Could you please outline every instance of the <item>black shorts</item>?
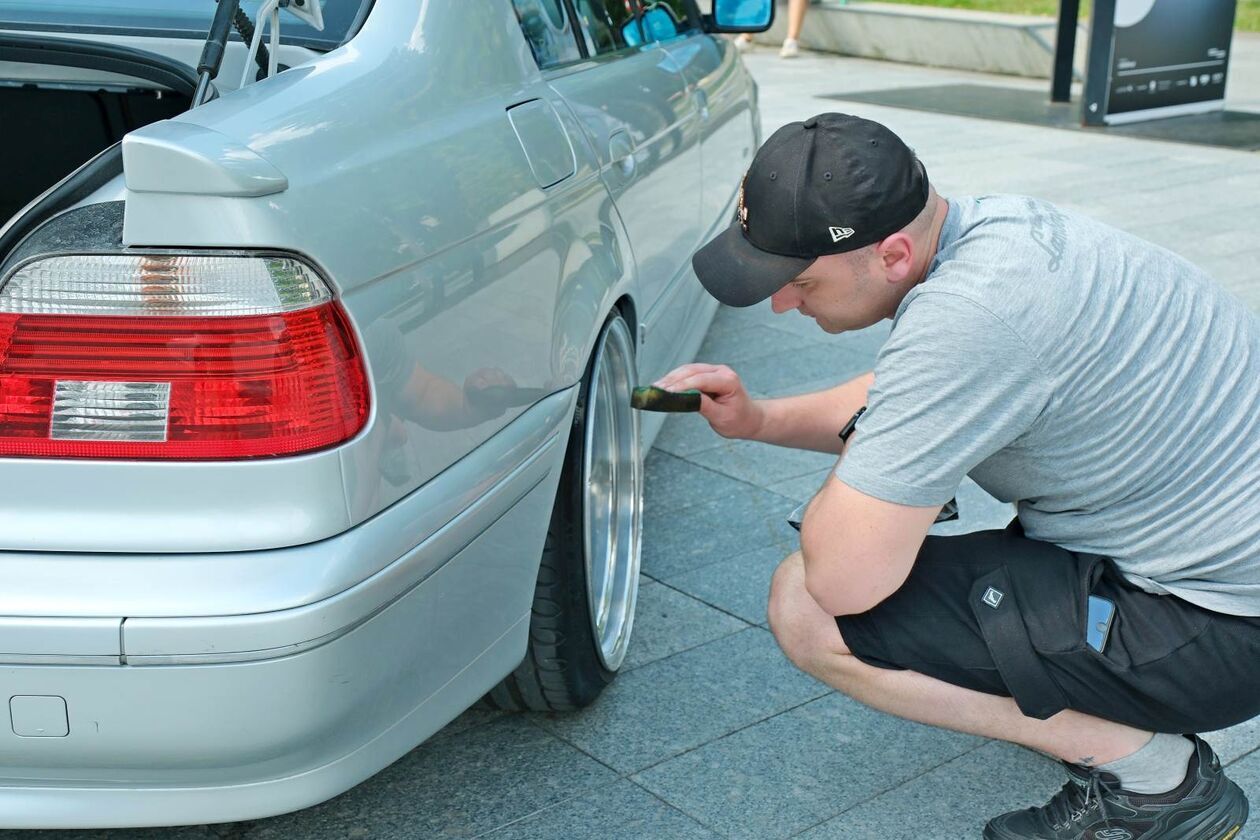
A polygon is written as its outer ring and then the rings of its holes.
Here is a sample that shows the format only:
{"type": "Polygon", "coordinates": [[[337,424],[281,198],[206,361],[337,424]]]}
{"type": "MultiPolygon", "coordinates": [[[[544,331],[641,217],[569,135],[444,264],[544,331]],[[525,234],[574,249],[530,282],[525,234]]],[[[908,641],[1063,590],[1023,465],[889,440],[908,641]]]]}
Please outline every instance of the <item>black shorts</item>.
{"type": "Polygon", "coordinates": [[[1015,522],[1006,530],[927,538],[906,583],[890,597],[866,613],[835,619],[847,646],[862,661],[879,667],[917,671],[948,683],[991,694],[1013,697],[1025,715],[1044,719],[1066,708],[1151,731],[1174,733],[1205,732],[1234,725],[1260,714],[1260,618],[1213,613],[1176,597],[1148,594],[1125,581],[1110,560],[1027,539],[1015,522]],[[1117,605],[1115,617],[1103,653],[1085,643],[1088,595],[1107,597],[1117,605]]]}

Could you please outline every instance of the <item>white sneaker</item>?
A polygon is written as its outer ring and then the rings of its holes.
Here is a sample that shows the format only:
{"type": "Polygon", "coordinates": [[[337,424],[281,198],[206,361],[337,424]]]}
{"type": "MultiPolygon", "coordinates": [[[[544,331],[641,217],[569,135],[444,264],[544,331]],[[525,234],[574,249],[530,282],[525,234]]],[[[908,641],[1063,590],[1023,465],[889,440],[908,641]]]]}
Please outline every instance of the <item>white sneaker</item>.
{"type": "Polygon", "coordinates": [[[746,52],[752,49],[753,45],[752,39],[740,36],[733,39],[733,44],[736,51],[741,53],[746,52]]]}
{"type": "Polygon", "coordinates": [[[785,39],[778,55],[782,58],[794,58],[799,56],[800,50],[798,41],[793,39],[785,39]]]}

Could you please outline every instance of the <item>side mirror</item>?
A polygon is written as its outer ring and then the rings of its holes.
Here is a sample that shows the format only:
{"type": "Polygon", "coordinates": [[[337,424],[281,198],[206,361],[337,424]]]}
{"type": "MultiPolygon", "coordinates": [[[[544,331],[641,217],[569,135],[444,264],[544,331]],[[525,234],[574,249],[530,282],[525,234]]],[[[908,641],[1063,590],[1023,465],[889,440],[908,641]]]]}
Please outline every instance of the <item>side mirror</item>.
{"type": "Polygon", "coordinates": [[[622,28],[622,33],[627,46],[640,46],[645,38],[651,42],[669,40],[679,35],[679,25],[669,8],[663,4],[653,3],[644,7],[641,17],[642,35],[638,25],[639,21],[631,19],[622,28]]]}
{"type": "Polygon", "coordinates": [[[775,9],[774,0],[713,0],[713,14],[704,18],[704,27],[707,31],[736,33],[753,32],[762,32],[770,28],[773,22],[775,9]]]}

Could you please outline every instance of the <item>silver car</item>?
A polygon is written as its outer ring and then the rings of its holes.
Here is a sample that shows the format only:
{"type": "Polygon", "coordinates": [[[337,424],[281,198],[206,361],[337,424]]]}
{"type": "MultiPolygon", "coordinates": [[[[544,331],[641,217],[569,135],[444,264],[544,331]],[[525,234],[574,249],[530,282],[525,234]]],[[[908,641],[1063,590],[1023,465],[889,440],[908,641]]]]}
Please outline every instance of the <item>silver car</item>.
{"type": "Polygon", "coordinates": [[[644,453],[661,421],[629,410],[629,390],[693,356],[715,310],[689,268],[693,249],[730,221],[741,176],[759,141],[755,86],[720,31],[760,31],[770,24],[770,0],[721,0],[703,17],[691,0],[270,0],[246,3],[180,0],[103,4],[96,0],[0,0],[0,104],[8,157],[0,208],[0,558],[0,827],[132,826],[245,820],[303,808],[338,794],[392,763],[480,698],[507,709],[572,709],[591,702],[620,669],[632,629],[637,589],[644,453]]]}

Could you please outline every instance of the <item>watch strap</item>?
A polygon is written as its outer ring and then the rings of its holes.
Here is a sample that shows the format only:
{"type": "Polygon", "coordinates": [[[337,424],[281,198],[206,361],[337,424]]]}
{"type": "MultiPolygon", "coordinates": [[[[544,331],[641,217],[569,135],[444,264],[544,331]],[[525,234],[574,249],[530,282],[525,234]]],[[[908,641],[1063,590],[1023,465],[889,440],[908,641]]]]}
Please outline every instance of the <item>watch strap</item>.
{"type": "Polygon", "coordinates": [[[852,416],[839,432],[839,438],[846,443],[856,427],[857,420],[867,411],[867,406],[863,404],[852,416]]]}

